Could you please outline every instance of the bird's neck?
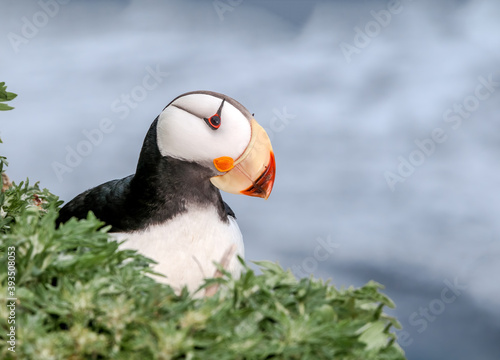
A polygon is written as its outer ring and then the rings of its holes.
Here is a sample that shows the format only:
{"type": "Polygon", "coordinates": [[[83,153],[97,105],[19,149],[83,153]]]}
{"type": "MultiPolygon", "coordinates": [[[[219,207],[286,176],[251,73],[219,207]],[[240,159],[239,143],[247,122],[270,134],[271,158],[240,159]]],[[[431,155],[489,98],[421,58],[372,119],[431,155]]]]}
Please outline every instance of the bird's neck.
{"type": "Polygon", "coordinates": [[[196,199],[204,193],[205,197],[211,194],[216,194],[220,192],[210,181],[210,170],[199,164],[169,157],[161,157],[155,161],[145,166],[138,167],[137,171],[132,181],[135,186],[139,186],[144,189],[148,188],[152,191],[156,191],[155,198],[162,193],[166,193],[187,200],[193,199],[203,201],[203,199],[196,199]]]}

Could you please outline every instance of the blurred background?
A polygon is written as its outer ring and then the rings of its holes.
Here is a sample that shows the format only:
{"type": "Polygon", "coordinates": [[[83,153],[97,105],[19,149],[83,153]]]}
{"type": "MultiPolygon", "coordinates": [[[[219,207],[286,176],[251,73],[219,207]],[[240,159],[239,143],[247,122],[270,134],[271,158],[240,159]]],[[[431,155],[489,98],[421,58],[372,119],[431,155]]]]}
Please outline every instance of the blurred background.
{"type": "Polygon", "coordinates": [[[144,137],[152,121],[173,98],[187,91],[203,89],[225,93],[244,104],[269,133],[276,153],[277,176],[272,196],[267,200],[222,194],[236,213],[245,239],[247,260],[275,260],[298,275],[330,279],[337,286],[360,286],[372,279],[386,285],[385,291],[398,305],[393,312],[405,327],[397,335],[409,359],[499,359],[500,349],[500,200],[500,1],[273,1],[269,0],[163,1],[91,1],[45,0],[29,2],[3,0],[0,15],[0,80],[19,96],[11,104],[16,110],[0,113],[0,153],[10,160],[7,172],[13,181],[36,180],[66,201],[89,187],[133,173],[144,137]]]}

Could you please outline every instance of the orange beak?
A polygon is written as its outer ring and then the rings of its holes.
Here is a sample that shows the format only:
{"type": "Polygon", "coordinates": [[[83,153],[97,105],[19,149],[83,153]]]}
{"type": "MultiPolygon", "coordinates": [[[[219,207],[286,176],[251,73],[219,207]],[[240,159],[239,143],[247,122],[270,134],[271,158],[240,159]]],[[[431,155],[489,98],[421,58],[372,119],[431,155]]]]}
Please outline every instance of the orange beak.
{"type": "Polygon", "coordinates": [[[230,193],[259,197],[266,199],[270,196],[274,182],[276,169],[275,159],[270,140],[264,129],[259,125],[255,119],[251,119],[251,126],[252,135],[249,144],[241,156],[234,161],[228,157],[223,157],[214,159],[214,165],[220,171],[227,171],[225,174],[217,176],[211,178],[211,182],[219,189],[230,193]]]}

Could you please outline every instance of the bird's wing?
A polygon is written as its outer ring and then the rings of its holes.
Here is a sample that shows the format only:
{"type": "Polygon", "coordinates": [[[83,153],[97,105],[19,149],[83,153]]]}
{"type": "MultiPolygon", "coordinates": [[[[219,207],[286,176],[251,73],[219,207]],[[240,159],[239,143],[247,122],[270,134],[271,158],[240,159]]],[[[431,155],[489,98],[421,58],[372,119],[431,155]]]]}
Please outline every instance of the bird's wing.
{"type": "Polygon", "coordinates": [[[82,193],[69,202],[61,209],[59,214],[58,223],[63,223],[74,217],[78,219],[83,219],[87,217],[89,211],[92,211],[96,217],[112,226],[112,231],[118,231],[127,230],[126,202],[127,194],[130,190],[132,175],[122,179],[110,181],[93,188],[82,193]]]}

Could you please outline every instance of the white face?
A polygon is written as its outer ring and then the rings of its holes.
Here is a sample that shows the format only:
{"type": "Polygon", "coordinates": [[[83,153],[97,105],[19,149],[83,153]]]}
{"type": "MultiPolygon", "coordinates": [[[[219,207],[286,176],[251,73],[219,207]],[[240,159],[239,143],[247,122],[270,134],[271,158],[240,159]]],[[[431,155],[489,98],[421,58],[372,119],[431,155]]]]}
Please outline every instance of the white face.
{"type": "Polygon", "coordinates": [[[160,152],[164,156],[168,156],[183,160],[196,162],[215,170],[213,160],[226,155],[236,160],[244,152],[250,141],[251,135],[251,128],[248,111],[244,107],[241,111],[236,106],[240,105],[231,98],[218,94],[222,98],[206,93],[189,93],[176,99],[163,110],[159,117],[157,127],[157,140],[160,152]],[[216,114],[224,98],[226,99],[220,114],[220,127],[214,131],[204,120],[216,114]]]}

